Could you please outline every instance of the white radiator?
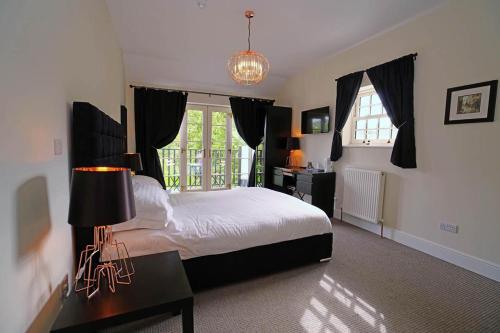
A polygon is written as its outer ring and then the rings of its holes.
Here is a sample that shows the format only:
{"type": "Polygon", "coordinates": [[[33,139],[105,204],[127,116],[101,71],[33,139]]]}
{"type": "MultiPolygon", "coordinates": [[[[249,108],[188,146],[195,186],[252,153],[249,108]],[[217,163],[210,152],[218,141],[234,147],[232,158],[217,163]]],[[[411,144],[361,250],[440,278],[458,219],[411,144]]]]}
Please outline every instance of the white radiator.
{"type": "Polygon", "coordinates": [[[344,173],[344,186],[342,212],[373,223],[378,223],[382,221],[382,215],[384,191],[385,179],[385,174],[381,171],[369,170],[347,167],[344,173]]]}

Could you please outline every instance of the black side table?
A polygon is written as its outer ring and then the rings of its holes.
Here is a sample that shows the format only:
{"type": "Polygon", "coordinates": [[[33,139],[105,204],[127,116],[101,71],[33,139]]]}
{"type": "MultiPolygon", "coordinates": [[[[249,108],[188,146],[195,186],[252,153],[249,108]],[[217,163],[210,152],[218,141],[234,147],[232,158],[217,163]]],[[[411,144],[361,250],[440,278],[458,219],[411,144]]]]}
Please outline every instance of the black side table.
{"type": "Polygon", "coordinates": [[[85,294],[72,292],[65,302],[50,332],[87,332],[114,326],[148,317],[165,313],[182,313],[182,327],[184,333],[193,333],[193,294],[186,275],[181,259],[177,251],[131,258],[135,269],[131,285],[118,285],[115,293],[111,293],[103,284],[99,293],[90,299],[86,298],[85,294]]]}

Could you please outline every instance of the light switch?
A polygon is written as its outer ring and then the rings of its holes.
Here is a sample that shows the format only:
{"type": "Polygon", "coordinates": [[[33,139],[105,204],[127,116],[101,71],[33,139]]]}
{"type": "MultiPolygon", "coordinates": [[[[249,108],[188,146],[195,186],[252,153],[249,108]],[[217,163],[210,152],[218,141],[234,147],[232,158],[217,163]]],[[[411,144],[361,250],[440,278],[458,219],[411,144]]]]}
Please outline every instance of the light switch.
{"type": "Polygon", "coordinates": [[[54,155],[61,155],[62,153],[63,148],[62,147],[62,140],[57,138],[55,139],[54,140],[54,155]]]}

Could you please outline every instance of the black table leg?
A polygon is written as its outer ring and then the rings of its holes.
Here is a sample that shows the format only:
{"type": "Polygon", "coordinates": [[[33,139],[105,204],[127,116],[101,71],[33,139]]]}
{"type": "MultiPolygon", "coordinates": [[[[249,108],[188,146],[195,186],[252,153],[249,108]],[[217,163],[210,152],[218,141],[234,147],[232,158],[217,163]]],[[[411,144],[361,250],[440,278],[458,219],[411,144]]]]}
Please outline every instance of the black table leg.
{"type": "Polygon", "coordinates": [[[191,301],[190,304],[188,304],[182,308],[182,327],[183,333],[193,333],[194,331],[193,308],[193,304],[191,301]]]}

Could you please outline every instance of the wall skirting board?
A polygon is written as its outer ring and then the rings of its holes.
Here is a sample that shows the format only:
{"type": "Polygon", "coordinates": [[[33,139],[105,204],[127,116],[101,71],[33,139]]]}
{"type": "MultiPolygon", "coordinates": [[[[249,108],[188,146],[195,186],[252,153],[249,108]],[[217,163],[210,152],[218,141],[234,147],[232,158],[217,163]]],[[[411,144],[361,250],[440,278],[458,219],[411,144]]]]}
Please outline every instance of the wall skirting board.
{"type": "MultiPolygon", "coordinates": [[[[384,226],[384,237],[435,257],[463,268],[494,280],[500,282],[500,265],[464,253],[422,238],[413,235],[390,227],[384,226]]],[[[380,234],[380,225],[370,223],[344,213],[343,216],[343,221],[376,234],[380,234]]],[[[334,217],[340,220],[341,214],[340,209],[334,209],[334,217]]]]}

